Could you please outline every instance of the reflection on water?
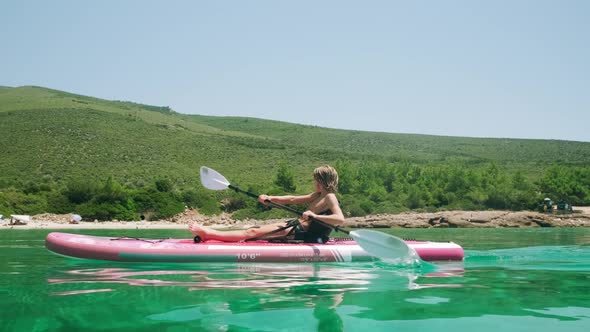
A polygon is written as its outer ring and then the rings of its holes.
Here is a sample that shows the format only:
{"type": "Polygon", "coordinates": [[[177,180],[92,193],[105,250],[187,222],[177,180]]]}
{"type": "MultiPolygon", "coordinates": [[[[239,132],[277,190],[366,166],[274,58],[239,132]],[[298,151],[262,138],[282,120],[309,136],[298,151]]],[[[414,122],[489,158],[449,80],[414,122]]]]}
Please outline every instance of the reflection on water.
{"type": "MultiPolygon", "coordinates": [[[[460,280],[464,272],[462,263],[442,265],[437,271],[422,271],[408,268],[402,269],[381,264],[352,264],[348,265],[326,264],[211,264],[190,266],[179,264],[134,266],[130,267],[85,267],[81,261],[75,268],[53,271],[47,281],[51,285],[62,288],[49,294],[54,297],[85,296],[94,293],[132,293],[131,287],[175,289],[178,297],[191,298],[190,293],[207,298],[191,305],[170,307],[159,301],[162,309],[145,316],[146,320],[154,323],[165,322],[206,324],[205,330],[227,330],[237,326],[241,329],[296,331],[342,331],[344,327],[342,313],[361,316],[379,309],[382,295],[388,295],[397,298],[405,298],[394,294],[436,287],[461,287],[460,283],[453,282],[443,283],[436,281],[443,279],[460,280]],[[367,301],[364,305],[346,303],[348,296],[353,303],[367,301]],[[315,319],[302,321],[299,317],[312,317],[315,319]],[[270,312],[273,318],[269,319],[270,312]]],[[[407,304],[436,305],[450,300],[438,297],[408,296],[407,304]]],[[[145,302],[149,303],[150,295],[147,291],[145,302]]]]}
{"type": "MultiPolygon", "coordinates": [[[[327,292],[341,292],[372,289],[383,287],[390,289],[415,289],[437,287],[458,287],[458,284],[443,284],[429,283],[419,284],[416,280],[420,277],[454,277],[461,276],[463,272],[462,263],[443,264],[437,271],[425,273],[414,269],[388,269],[383,265],[374,264],[345,266],[339,265],[304,264],[208,264],[202,269],[195,267],[190,268],[180,264],[163,266],[160,270],[157,265],[133,268],[85,268],[56,271],[53,276],[47,279],[49,284],[89,285],[122,284],[133,286],[166,286],[185,287],[189,290],[196,290],[216,288],[225,289],[281,289],[299,287],[311,287],[327,292]]],[[[51,293],[55,295],[75,295],[93,291],[86,289],[82,291],[64,291],[51,293]]],[[[94,291],[105,291],[104,287],[94,291]]]]}
{"type": "Polygon", "coordinates": [[[104,289],[95,289],[83,290],[79,290],[60,292],[55,292],[51,294],[53,295],[71,295],[86,294],[104,292],[109,292],[114,290],[110,288],[106,288],[104,289]]]}
{"type": "Polygon", "coordinates": [[[551,325],[551,320],[560,320],[562,324],[555,326],[576,328],[588,322],[589,317],[582,290],[587,284],[587,274],[579,274],[579,270],[586,271],[588,248],[554,247],[533,247],[491,251],[470,251],[464,263],[438,264],[439,268],[434,271],[403,269],[376,263],[342,265],[332,264],[221,264],[187,265],[179,264],[157,265],[87,264],[79,262],[65,269],[54,269],[47,278],[48,284],[62,288],[49,294],[54,297],[78,297],[111,293],[118,299],[127,299],[129,294],[138,294],[134,289],[143,289],[138,311],[146,313],[142,318],[143,325],[155,327],[161,324],[189,324],[202,330],[216,331],[223,330],[340,331],[370,328],[376,330],[390,330],[392,321],[398,322],[399,326],[417,327],[410,322],[423,321],[445,323],[445,319],[453,318],[456,326],[473,326],[479,322],[493,323],[499,319],[526,329],[527,324],[536,329],[551,325]],[[152,288],[166,291],[151,292],[152,288]],[[314,318],[304,320],[298,317],[314,318]]]}

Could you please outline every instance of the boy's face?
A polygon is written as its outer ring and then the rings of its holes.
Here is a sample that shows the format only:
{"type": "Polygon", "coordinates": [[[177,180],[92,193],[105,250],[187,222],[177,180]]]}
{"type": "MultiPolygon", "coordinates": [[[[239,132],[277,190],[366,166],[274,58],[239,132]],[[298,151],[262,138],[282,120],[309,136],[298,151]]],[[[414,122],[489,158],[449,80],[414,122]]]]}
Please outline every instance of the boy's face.
{"type": "Polygon", "coordinates": [[[321,183],[317,180],[314,179],[315,191],[318,192],[322,191],[323,187],[321,183]]]}

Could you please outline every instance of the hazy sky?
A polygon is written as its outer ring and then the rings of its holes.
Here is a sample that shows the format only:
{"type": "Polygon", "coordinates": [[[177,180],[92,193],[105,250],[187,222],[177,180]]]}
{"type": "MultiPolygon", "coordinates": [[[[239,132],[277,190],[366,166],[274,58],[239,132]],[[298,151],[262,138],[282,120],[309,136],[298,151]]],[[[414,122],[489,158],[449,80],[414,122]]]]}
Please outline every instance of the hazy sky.
{"type": "Polygon", "coordinates": [[[0,5],[0,86],[37,85],[101,98],[170,106],[177,112],[225,116],[246,116],[337,128],[376,131],[461,136],[562,139],[590,142],[590,1],[551,0],[379,1],[244,1],[60,1],[1,0],[0,5]]]}

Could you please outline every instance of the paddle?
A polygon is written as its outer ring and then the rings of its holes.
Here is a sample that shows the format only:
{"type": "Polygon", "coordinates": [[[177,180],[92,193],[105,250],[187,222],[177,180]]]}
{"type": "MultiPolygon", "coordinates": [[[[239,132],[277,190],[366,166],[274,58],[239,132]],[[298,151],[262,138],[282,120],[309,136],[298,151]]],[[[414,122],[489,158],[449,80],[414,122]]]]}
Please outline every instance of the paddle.
{"type": "MultiPolygon", "coordinates": [[[[314,222],[318,222],[325,226],[337,231],[350,235],[357,243],[357,244],[371,255],[389,263],[406,265],[421,264],[422,262],[416,252],[411,248],[400,238],[381,232],[369,230],[360,230],[350,231],[344,230],[337,226],[326,223],[312,217],[314,222]]],[[[244,190],[229,183],[229,181],[218,172],[203,165],[200,169],[200,176],[203,186],[212,190],[224,190],[229,188],[257,199],[260,196],[244,190]]],[[[295,214],[301,216],[301,212],[291,207],[267,200],[266,201],[269,205],[278,208],[286,210],[295,214]]]]}

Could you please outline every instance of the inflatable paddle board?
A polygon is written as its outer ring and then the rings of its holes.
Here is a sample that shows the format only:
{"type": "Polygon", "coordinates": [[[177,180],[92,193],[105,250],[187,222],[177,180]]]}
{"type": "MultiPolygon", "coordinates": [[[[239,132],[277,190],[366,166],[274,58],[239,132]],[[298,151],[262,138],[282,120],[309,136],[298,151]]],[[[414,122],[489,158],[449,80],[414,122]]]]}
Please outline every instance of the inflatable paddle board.
{"type": "MultiPolygon", "coordinates": [[[[286,262],[350,262],[378,260],[360,247],[355,241],[347,239],[332,239],[324,244],[310,243],[276,243],[265,241],[239,242],[229,242],[209,241],[194,243],[193,239],[148,239],[121,237],[119,238],[94,236],[55,232],[47,234],[46,243],[47,249],[58,254],[71,257],[90,259],[131,262],[286,262]]],[[[464,252],[462,247],[452,242],[407,241],[406,243],[415,250],[422,260],[429,261],[459,261],[464,259],[464,252]]]]}

